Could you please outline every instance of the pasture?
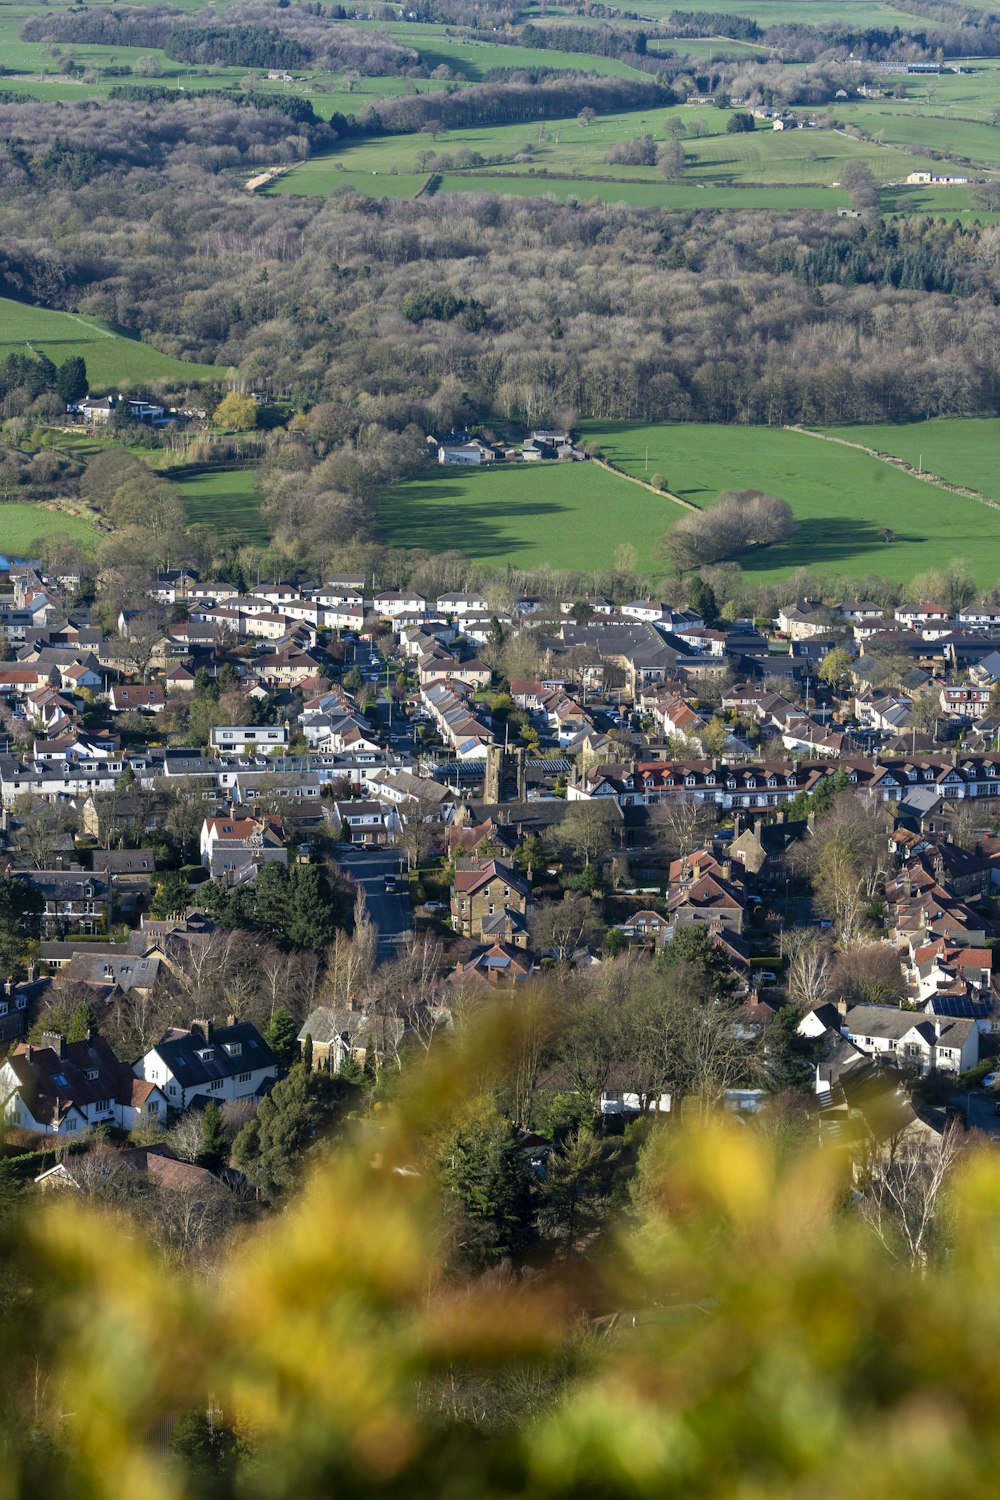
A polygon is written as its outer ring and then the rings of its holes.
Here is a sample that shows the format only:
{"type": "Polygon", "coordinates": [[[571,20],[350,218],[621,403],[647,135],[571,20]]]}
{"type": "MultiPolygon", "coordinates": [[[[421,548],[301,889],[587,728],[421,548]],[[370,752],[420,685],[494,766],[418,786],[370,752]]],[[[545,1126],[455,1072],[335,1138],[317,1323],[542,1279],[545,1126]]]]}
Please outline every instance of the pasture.
{"type": "Polygon", "coordinates": [[[553,463],[500,465],[486,470],[435,468],[432,473],[400,484],[380,505],[377,518],[381,539],[389,546],[425,549],[431,553],[456,549],[482,564],[593,570],[612,565],[615,548],[623,542],[635,545],[641,570],[660,571],[655,554],[656,541],[681,507],[613,475],[593,463],[553,463]]]}
{"type": "Polygon", "coordinates": [[[18,502],[0,503],[0,555],[31,556],[34,550],[32,545],[35,540],[54,536],[68,539],[87,551],[91,551],[96,543],[96,533],[86,520],[64,512],[52,510],[38,503],[18,502]]]}
{"type": "MultiPolygon", "coordinates": [[[[1000,576],[1000,511],[948,493],[864,454],[790,430],[694,424],[677,425],[605,424],[590,421],[581,425],[581,437],[598,443],[607,457],[626,472],[641,477],[658,471],[674,493],[704,507],[722,491],[756,487],[788,501],[800,525],[791,541],[740,560],[744,568],[760,577],[776,576],[802,566],[858,577],[875,574],[903,581],[956,557],[966,559],[979,584],[992,586],[1000,576]],[[895,535],[888,543],[881,538],[886,527],[895,535]]],[[[884,429],[847,428],[851,440],[863,443],[882,432],[878,446],[888,448],[884,429]]],[[[940,438],[957,448],[960,439],[953,434],[940,438]]]]}
{"type": "Polygon", "coordinates": [[[31,306],[0,297],[0,359],[14,352],[30,350],[46,354],[58,367],[66,358],[79,355],[85,359],[92,393],[119,387],[171,388],[177,390],[211,380],[224,380],[228,372],[225,368],[191,363],[164,354],[138,339],[130,337],[93,318],[31,306]]]}
{"type": "Polygon", "coordinates": [[[427,134],[363,138],[345,142],[334,151],[299,164],[267,191],[283,194],[329,194],[351,175],[353,185],[373,196],[412,196],[430,171],[442,174],[435,190],[527,194],[679,208],[763,207],[780,211],[848,206],[849,197],[838,185],[846,162],[859,162],[869,167],[885,189],[885,210],[905,212],[964,212],[973,208],[967,188],[924,187],[915,192],[894,186],[915,169],[943,172],[942,163],[894,146],[856,140],[838,130],[808,129],[778,132],[766,126],[742,135],[726,132],[727,111],[686,106],[598,116],[590,125],[571,119],[441,131],[432,143],[427,134]],[[604,159],[612,145],[649,133],[659,144],[677,134],[685,154],[684,172],[678,181],[666,184],[658,167],[611,164],[604,159]],[[385,183],[394,174],[407,182],[385,183]]]}
{"type": "Polygon", "coordinates": [[[260,512],[260,498],[255,472],[251,469],[223,469],[182,474],[175,479],[168,469],[164,474],[177,488],[183,501],[188,524],[208,524],[222,532],[236,532],[246,541],[264,541],[269,533],[260,512]]]}
{"type": "Polygon", "coordinates": [[[885,425],[824,429],[833,436],[890,454],[952,483],[976,490],[988,498],[1000,502],[1000,418],[939,418],[905,425],[885,425]]]}

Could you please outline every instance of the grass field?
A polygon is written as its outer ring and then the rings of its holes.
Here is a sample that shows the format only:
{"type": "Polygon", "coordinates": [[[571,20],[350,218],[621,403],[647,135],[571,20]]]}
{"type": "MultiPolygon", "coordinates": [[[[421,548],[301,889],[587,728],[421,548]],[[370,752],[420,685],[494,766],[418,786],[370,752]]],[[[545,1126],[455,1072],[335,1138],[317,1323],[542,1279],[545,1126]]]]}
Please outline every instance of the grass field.
{"type": "Polygon", "coordinates": [[[225,470],[194,475],[173,480],[182,496],[189,524],[205,523],[224,531],[236,531],[248,541],[267,540],[268,532],[260,512],[260,498],[254,470],[225,470]]]}
{"type": "Polygon", "coordinates": [[[226,379],[226,368],[186,362],[161,353],[138,339],[127,337],[94,319],[73,314],[34,307],[0,297],[0,357],[29,348],[45,353],[57,366],[69,357],[80,355],[85,359],[92,393],[120,386],[134,387],[138,383],[159,386],[171,385],[177,389],[214,379],[226,379]]]}
{"type": "Polygon", "coordinates": [[[501,466],[486,471],[436,469],[432,475],[403,483],[378,508],[380,537],[391,546],[424,548],[432,552],[456,549],[483,563],[590,570],[609,565],[620,542],[635,545],[641,568],[656,571],[655,544],[680,508],[589,463],[501,466]]]}
{"type": "MultiPolygon", "coordinates": [[[[761,207],[778,210],[845,207],[850,199],[837,185],[847,161],[864,163],[883,184],[897,183],[917,168],[941,173],[942,164],[894,146],[856,140],[839,131],[818,129],[777,132],[767,128],[733,136],[725,130],[728,113],[710,108],[674,108],[600,116],[589,126],[570,118],[532,124],[472,128],[442,132],[432,146],[426,134],[360,139],[299,164],[268,191],[281,194],[325,194],[335,191],[349,172],[356,187],[375,196],[413,196],[409,184],[383,185],[388,174],[409,178],[429,172],[445,157],[440,190],[535,194],[683,208],[761,207]],[[656,167],[609,165],[604,157],[614,143],[648,133],[661,142],[682,126],[685,172],[679,182],[667,185],[656,167]],[[474,153],[488,164],[468,169],[457,164],[456,153],[474,153]]],[[[964,212],[973,207],[966,188],[923,188],[917,191],[885,186],[885,209],[902,212],[964,212]]]]}
{"type": "MultiPolygon", "coordinates": [[[[875,574],[903,581],[956,557],[966,559],[980,584],[994,584],[1000,576],[1000,512],[942,491],[862,453],[783,429],[730,427],[714,425],[641,425],[584,423],[582,437],[599,443],[607,457],[627,472],[641,476],[654,471],[663,474],[672,491],[700,505],[709,504],[723,490],[754,487],[787,499],[800,525],[791,541],[742,560],[745,569],[761,576],[775,576],[796,567],[809,566],[855,576],[875,574]],[[896,533],[895,541],[883,543],[878,531],[886,526],[896,533]]],[[[884,428],[848,428],[850,439],[863,443],[881,433],[879,446],[889,449],[884,428]]],[[[957,451],[960,435],[951,433],[939,439],[957,451]]],[[[984,453],[987,438],[976,439],[984,453]]],[[[910,434],[916,429],[900,428],[893,431],[910,434]]]]}
{"type": "Polygon", "coordinates": [[[0,503],[0,554],[7,556],[25,556],[31,554],[33,542],[39,538],[54,536],[70,539],[86,550],[92,550],[96,542],[96,533],[86,521],[68,514],[51,510],[30,502],[0,503]]]}
{"type": "Polygon", "coordinates": [[[943,418],[905,425],[884,425],[827,429],[832,435],[894,455],[949,482],[973,489],[1000,503],[1000,418],[943,418]]]}

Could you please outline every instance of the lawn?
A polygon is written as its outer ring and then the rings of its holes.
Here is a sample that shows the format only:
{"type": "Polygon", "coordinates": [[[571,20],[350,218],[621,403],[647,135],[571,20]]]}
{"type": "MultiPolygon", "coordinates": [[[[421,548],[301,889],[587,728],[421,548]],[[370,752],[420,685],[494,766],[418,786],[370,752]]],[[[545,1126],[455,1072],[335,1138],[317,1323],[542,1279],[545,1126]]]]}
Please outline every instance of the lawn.
{"type": "Polygon", "coordinates": [[[90,317],[30,306],[0,297],[0,359],[12,352],[23,352],[28,348],[45,353],[57,366],[70,356],[82,355],[85,359],[92,392],[99,392],[120,386],[133,387],[143,384],[180,389],[210,380],[224,380],[228,373],[227,368],[191,363],[165,355],[136,338],[129,337],[90,317]]]}
{"type": "MultiPolygon", "coordinates": [[[[724,489],[758,488],[788,500],[798,520],[799,530],[789,542],[743,560],[743,566],[758,576],[774,576],[804,565],[856,576],[875,574],[904,581],[953,557],[966,559],[980,584],[991,585],[1000,577],[1000,511],[944,492],[862,453],[783,429],[692,424],[651,425],[582,423],[582,437],[599,443],[608,458],[626,471],[640,476],[647,473],[660,472],[674,492],[700,505],[709,504],[724,489]],[[880,538],[880,528],[891,528],[897,538],[888,544],[880,538]]],[[[885,429],[849,428],[851,440],[866,443],[870,435],[883,434],[880,446],[886,447],[885,429]]],[[[944,440],[957,447],[957,435],[944,440]]]]}
{"type": "MultiPolygon", "coordinates": [[[[254,470],[221,470],[182,476],[174,481],[182,496],[189,524],[208,524],[220,530],[237,532],[248,541],[267,540],[268,531],[260,512],[260,497],[254,470]]],[[[167,470],[165,477],[172,478],[167,470]]]]}
{"type": "Polygon", "coordinates": [[[32,555],[35,539],[52,536],[70,539],[86,550],[91,551],[96,541],[96,534],[88,522],[78,517],[62,512],[57,512],[31,502],[0,503],[0,554],[8,557],[32,555]]]}
{"type": "Polygon", "coordinates": [[[894,455],[916,467],[920,467],[952,483],[976,490],[989,498],[1000,502],[1000,418],[940,418],[906,425],[884,425],[828,429],[832,435],[894,455]]]}
{"type": "Polygon", "coordinates": [[[591,570],[611,565],[616,546],[631,542],[637,550],[640,568],[656,571],[655,544],[680,507],[589,463],[549,463],[470,470],[438,468],[430,475],[403,483],[379,506],[378,521],[381,539],[390,546],[421,548],[434,552],[457,549],[482,564],[591,570]]]}

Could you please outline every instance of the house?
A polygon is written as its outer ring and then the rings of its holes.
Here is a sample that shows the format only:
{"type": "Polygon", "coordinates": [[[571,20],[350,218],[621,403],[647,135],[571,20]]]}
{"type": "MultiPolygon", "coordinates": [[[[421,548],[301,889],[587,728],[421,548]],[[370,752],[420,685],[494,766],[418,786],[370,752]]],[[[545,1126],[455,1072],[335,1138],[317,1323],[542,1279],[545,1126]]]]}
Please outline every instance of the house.
{"type": "Polygon", "coordinates": [[[189,1029],[171,1029],[133,1065],[133,1073],[138,1078],[157,1085],[165,1096],[171,1109],[185,1110],[197,1099],[213,1099],[220,1103],[256,1097],[269,1091],[279,1072],[277,1058],[252,1024],[235,1022],[232,1017],[225,1026],[217,1027],[209,1020],[194,1020],[189,1029]]]}
{"type": "Polygon", "coordinates": [[[412,615],[422,618],[426,612],[426,599],[414,591],[388,590],[375,594],[373,601],[373,607],[376,614],[383,618],[396,619],[405,615],[412,615]]]}
{"type": "Polygon", "coordinates": [[[275,815],[257,817],[249,813],[241,816],[211,817],[204,819],[200,839],[201,861],[208,869],[212,878],[233,885],[254,877],[262,864],[274,861],[287,866],[288,852],[284,844],[284,829],[281,819],[275,815]]]}
{"type": "Polygon", "coordinates": [[[938,1071],[956,1074],[975,1066],[979,1058],[979,1031],[975,1019],[925,1016],[891,1006],[867,1005],[848,1005],[842,1002],[840,1007],[825,1006],[809,1012],[797,1028],[802,1036],[818,1037],[829,1029],[829,1011],[836,1011],[839,1033],[860,1052],[894,1064],[917,1067],[922,1074],[938,1071]]]}
{"type": "Polygon", "coordinates": [[[108,1125],[127,1130],[166,1123],[167,1103],[165,1092],[152,1081],[139,1080],[119,1059],[106,1041],[96,1033],[79,1042],[68,1042],[59,1032],[44,1033],[41,1046],[19,1045],[9,1054],[0,1071],[0,1094],[4,1101],[5,1124],[41,1134],[73,1136],[93,1126],[108,1125]]]}
{"type": "Polygon", "coordinates": [[[211,747],[224,752],[239,753],[269,751],[286,747],[289,740],[289,726],[285,725],[234,725],[216,726],[211,729],[211,747]]]}
{"type": "Polygon", "coordinates": [[[526,919],[531,892],[525,879],[510,866],[493,859],[482,861],[474,859],[456,861],[451,904],[452,922],[458,933],[489,945],[499,940],[521,947],[527,947],[527,928],[526,919]]]}
{"type": "Polygon", "coordinates": [[[116,713],[133,710],[145,713],[158,714],[165,708],[166,698],[163,686],[156,684],[147,685],[127,684],[119,684],[112,687],[110,693],[110,703],[112,711],[116,713]]]}
{"type": "Polygon", "coordinates": [[[399,816],[394,807],[372,800],[349,800],[333,802],[331,817],[339,837],[353,844],[372,843],[382,845],[393,843],[401,826],[399,816]]]}
{"type": "Polygon", "coordinates": [[[530,977],[535,967],[533,957],[523,949],[502,941],[497,941],[478,950],[466,962],[460,963],[448,977],[451,984],[470,979],[494,986],[517,984],[530,977]]]}
{"type": "Polygon", "coordinates": [[[969,720],[978,720],[986,716],[990,709],[992,687],[967,684],[960,686],[941,686],[939,700],[943,713],[969,720]]]}
{"type": "Polygon", "coordinates": [[[821,603],[807,599],[780,609],[777,616],[778,629],[793,641],[798,641],[822,634],[829,629],[830,610],[821,603]]]}
{"type": "Polygon", "coordinates": [[[86,872],[78,867],[65,870],[16,870],[14,874],[41,894],[44,903],[41,918],[42,936],[46,939],[71,935],[96,935],[107,929],[111,915],[111,883],[108,877],[98,872],[86,872]]]}
{"type": "Polygon", "coordinates": [[[636,913],[620,926],[620,930],[629,940],[644,943],[653,943],[657,948],[668,940],[672,929],[669,921],[657,912],[650,910],[643,910],[636,913]]]}
{"type": "MultiPolygon", "coordinates": [[[[144,1177],[158,1188],[168,1192],[180,1192],[201,1197],[223,1189],[219,1180],[211,1171],[180,1158],[165,1143],[118,1150],[110,1147],[83,1155],[70,1156],[38,1175],[34,1180],[35,1186],[43,1191],[65,1187],[80,1189],[92,1176],[95,1167],[109,1173],[123,1167],[144,1177]]],[[[140,1084],[136,1079],[137,1087],[156,1089],[153,1085],[140,1084]]]]}

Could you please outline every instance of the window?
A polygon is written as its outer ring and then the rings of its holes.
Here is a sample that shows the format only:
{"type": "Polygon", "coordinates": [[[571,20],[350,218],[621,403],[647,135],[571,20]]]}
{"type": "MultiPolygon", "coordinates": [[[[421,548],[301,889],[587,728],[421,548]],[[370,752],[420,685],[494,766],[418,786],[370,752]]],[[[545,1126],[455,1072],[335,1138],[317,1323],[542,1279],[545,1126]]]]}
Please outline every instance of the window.
{"type": "Polygon", "coordinates": [[[211,1084],[211,1091],[220,1091],[223,1086],[222,1080],[213,1080],[211,1084]]]}
{"type": "Polygon", "coordinates": [[[178,1092],[178,1085],[172,1081],[168,1084],[167,1091],[170,1096],[176,1096],[178,1092]]]}
{"type": "Polygon", "coordinates": [[[78,1130],[78,1121],[75,1116],[67,1119],[66,1126],[67,1131],[72,1132],[78,1130]]]}
{"type": "Polygon", "coordinates": [[[238,1075],[237,1082],[240,1083],[246,1083],[251,1081],[253,1073],[249,1072],[238,1075]]]}

